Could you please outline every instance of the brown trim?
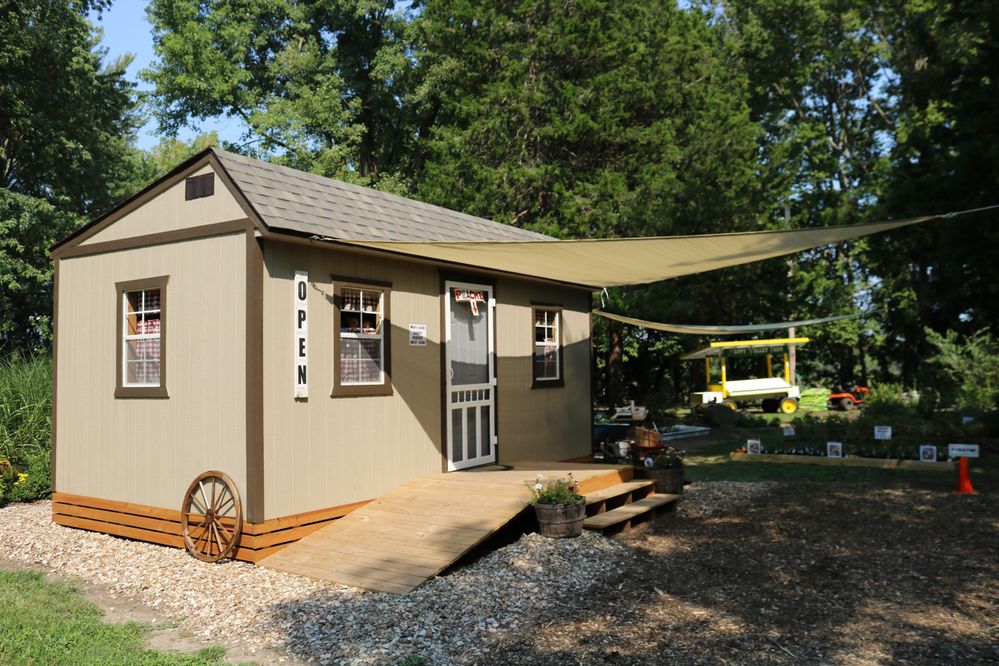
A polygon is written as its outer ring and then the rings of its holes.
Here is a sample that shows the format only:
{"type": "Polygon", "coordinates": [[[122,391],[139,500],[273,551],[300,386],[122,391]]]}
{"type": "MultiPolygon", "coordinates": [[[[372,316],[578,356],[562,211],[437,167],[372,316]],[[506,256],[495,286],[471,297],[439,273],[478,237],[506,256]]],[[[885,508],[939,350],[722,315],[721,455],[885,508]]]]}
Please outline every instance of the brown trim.
{"type": "Polygon", "coordinates": [[[116,375],[115,398],[168,398],[167,383],[167,355],[168,309],[167,287],[169,275],[119,282],[115,283],[116,303],[116,332],[115,345],[116,375]],[[123,386],[123,314],[123,296],[126,292],[158,288],[160,292],[160,383],[158,387],[146,386],[123,386]]]}
{"type": "Polygon", "coordinates": [[[243,533],[251,535],[262,535],[300,527],[341,517],[373,501],[370,499],[352,503],[270,519],[257,523],[248,523],[244,525],[243,533]]]}
{"type": "Polygon", "coordinates": [[[560,305],[532,302],[531,307],[531,365],[532,389],[560,388],[565,386],[564,362],[563,314],[564,307],[560,305]],[[559,375],[557,379],[547,380],[538,378],[536,373],[535,362],[536,345],[535,332],[536,316],[538,311],[556,312],[558,317],[558,357],[557,361],[559,375]]]}
{"type": "MultiPolygon", "coordinates": [[[[81,496],[57,492],[52,495],[52,519],[56,524],[140,540],[178,548],[184,548],[181,530],[181,511],[130,503],[81,496]]],[[[288,545],[320,529],[371,501],[358,502],[256,523],[245,521],[235,559],[251,562],[256,562],[288,545]]]]}
{"type": "Polygon", "coordinates": [[[589,424],[591,424],[590,430],[590,446],[591,456],[594,449],[595,441],[593,423],[595,423],[595,403],[597,398],[596,381],[596,362],[595,349],[593,335],[593,325],[594,295],[591,291],[589,295],[589,305],[588,328],[587,335],[589,346],[590,363],[587,369],[588,375],[590,391],[589,409],[590,413],[589,424]]]}
{"type": "Polygon", "coordinates": [[[247,521],[262,521],[265,515],[264,405],[263,352],[263,337],[264,317],[263,310],[264,264],[263,251],[253,229],[246,230],[246,302],[245,377],[244,381],[245,403],[245,429],[246,499],[245,504],[247,521]]]}
{"type": "Polygon", "coordinates": [[[334,398],[385,396],[393,395],[393,388],[391,378],[391,303],[392,285],[388,282],[375,281],[351,277],[331,276],[333,283],[334,301],[333,342],[333,384],[330,396],[334,398]],[[345,288],[353,288],[379,290],[383,295],[382,299],[384,307],[382,325],[383,359],[384,383],[376,385],[342,385],[340,381],[341,321],[342,291],[345,288]]]}
{"type": "Polygon", "coordinates": [[[590,285],[579,284],[494,269],[485,269],[471,265],[425,258],[388,250],[370,248],[336,240],[316,238],[303,233],[284,229],[268,228],[262,235],[269,240],[298,244],[338,251],[347,251],[356,253],[435,267],[442,271],[455,272],[464,276],[463,280],[484,283],[493,282],[501,277],[509,277],[521,280],[559,286],[579,291],[592,292],[601,288],[590,285]]]}
{"type": "Polygon", "coordinates": [[[185,228],[104,242],[69,247],[59,253],[59,258],[68,258],[106,253],[164,244],[243,232],[251,223],[248,218],[242,218],[237,220],[185,228]]]}
{"type": "Polygon", "coordinates": [[[51,435],[50,454],[51,458],[50,467],[50,486],[52,491],[56,491],[57,467],[57,405],[58,383],[58,336],[59,286],[60,264],[59,259],[55,259],[53,277],[52,353],[51,372],[51,435]]]}

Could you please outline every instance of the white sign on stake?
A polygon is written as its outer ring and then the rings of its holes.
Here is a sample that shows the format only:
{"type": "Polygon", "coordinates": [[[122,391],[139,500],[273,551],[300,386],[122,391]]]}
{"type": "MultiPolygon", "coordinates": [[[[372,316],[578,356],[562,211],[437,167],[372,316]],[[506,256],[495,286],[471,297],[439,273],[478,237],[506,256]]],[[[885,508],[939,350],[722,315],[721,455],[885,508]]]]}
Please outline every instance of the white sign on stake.
{"type": "Polygon", "coordinates": [[[427,346],[427,324],[409,324],[409,346],[427,346]]]}
{"type": "Polygon", "coordinates": [[[307,368],[307,332],[308,328],[307,313],[308,273],[304,271],[296,271],[294,279],[294,337],[294,398],[308,398],[307,368]]]}
{"type": "Polygon", "coordinates": [[[892,426],[875,426],[874,431],[874,440],[892,440],[892,426]]]}
{"type": "Polygon", "coordinates": [[[977,458],[979,457],[979,445],[951,443],[948,447],[948,451],[949,457],[954,458],[958,457],[977,458]]]}
{"type": "Polygon", "coordinates": [[[934,445],[921,445],[919,449],[920,453],[920,462],[937,462],[937,447],[934,445]]]}
{"type": "Polygon", "coordinates": [[[843,456],[842,442],[830,441],[827,444],[827,457],[832,458],[842,458],[843,456]]]}
{"type": "Polygon", "coordinates": [[[795,436],[795,426],[788,424],[786,424],[781,426],[783,433],[784,437],[795,436]]]}
{"type": "Polygon", "coordinates": [[[748,454],[761,454],[762,448],[761,440],[757,439],[747,439],[746,449],[748,454]]]}

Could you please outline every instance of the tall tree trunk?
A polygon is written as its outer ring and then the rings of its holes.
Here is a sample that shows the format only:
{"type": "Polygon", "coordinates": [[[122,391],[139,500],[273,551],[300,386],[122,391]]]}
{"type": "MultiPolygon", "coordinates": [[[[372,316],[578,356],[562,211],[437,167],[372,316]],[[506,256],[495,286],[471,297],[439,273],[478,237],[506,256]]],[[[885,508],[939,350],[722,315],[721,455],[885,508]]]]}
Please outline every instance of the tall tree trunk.
{"type": "Polygon", "coordinates": [[[609,327],[609,339],[608,354],[606,366],[607,378],[607,399],[610,407],[620,404],[624,399],[623,356],[623,344],[620,327],[612,323],[609,327]]]}

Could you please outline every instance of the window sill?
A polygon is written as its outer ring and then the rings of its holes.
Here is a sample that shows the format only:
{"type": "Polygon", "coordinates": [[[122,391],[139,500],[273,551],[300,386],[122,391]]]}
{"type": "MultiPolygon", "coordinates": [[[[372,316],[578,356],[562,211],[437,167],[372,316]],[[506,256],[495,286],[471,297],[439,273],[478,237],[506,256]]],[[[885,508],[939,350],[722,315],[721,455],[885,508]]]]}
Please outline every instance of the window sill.
{"type": "Polygon", "coordinates": [[[533,378],[531,389],[557,388],[565,387],[564,379],[550,380],[541,380],[533,378]]]}
{"type": "Polygon", "coordinates": [[[392,385],[389,383],[378,385],[357,385],[335,386],[332,391],[330,397],[335,398],[368,397],[383,396],[389,396],[393,395],[392,385]]]}
{"type": "Polygon", "coordinates": [[[130,399],[134,398],[141,399],[162,399],[169,398],[168,390],[164,387],[124,387],[120,386],[115,388],[114,397],[117,399],[130,399]]]}

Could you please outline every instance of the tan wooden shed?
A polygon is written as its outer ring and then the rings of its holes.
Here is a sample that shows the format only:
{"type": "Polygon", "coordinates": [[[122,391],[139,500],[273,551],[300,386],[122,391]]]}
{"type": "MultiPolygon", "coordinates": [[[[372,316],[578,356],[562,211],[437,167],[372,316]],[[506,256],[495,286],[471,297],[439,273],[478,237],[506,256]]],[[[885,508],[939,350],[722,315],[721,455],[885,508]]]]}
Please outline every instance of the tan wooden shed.
{"type": "Polygon", "coordinates": [[[189,483],[205,470],[221,470],[233,480],[244,506],[245,529],[236,557],[253,561],[321,524],[418,476],[516,460],[566,461],[590,454],[590,312],[593,287],[348,245],[339,241],[515,241],[547,238],[518,228],[210,148],[190,159],[136,195],[56,245],[53,443],[53,519],[60,524],[182,547],[178,511],[189,483]]]}

